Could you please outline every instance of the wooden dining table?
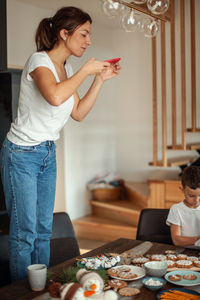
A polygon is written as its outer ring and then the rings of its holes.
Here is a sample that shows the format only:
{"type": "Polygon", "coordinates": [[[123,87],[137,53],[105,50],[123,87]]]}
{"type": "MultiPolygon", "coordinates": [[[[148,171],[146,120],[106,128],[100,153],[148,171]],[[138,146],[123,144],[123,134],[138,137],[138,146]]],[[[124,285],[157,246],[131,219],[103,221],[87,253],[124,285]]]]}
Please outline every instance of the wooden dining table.
{"type": "MultiPolygon", "coordinates": [[[[47,282],[46,287],[43,291],[38,292],[34,292],[30,289],[27,278],[16,282],[6,286],[0,288],[0,300],[11,300],[15,299],[20,300],[34,299],[35,300],[45,300],[49,298],[44,296],[48,294],[48,285],[51,284],[47,282]]],[[[120,254],[141,244],[143,241],[128,239],[121,238],[108,243],[107,243],[100,247],[79,256],[78,258],[84,257],[88,257],[98,255],[105,253],[109,253],[114,252],[120,254]]],[[[157,243],[152,243],[151,248],[144,254],[164,254],[166,250],[175,250],[179,252],[194,256],[199,256],[200,250],[183,248],[165,244],[157,243]]],[[[53,276],[53,280],[57,281],[59,277],[63,270],[71,266],[71,267],[76,266],[77,258],[73,258],[50,268],[49,271],[53,276]]],[[[156,299],[156,295],[159,291],[152,291],[147,289],[141,285],[140,290],[140,294],[135,297],[137,298],[130,297],[120,298],[123,299],[151,300],[156,299]]],[[[164,289],[175,287],[176,286],[168,282],[163,288],[164,289]]]]}

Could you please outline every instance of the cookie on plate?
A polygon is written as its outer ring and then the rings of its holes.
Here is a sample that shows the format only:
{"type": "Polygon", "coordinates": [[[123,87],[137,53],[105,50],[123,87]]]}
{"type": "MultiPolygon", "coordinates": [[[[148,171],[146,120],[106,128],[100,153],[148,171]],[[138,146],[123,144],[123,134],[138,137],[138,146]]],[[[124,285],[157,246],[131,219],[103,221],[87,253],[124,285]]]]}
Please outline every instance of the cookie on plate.
{"type": "Polygon", "coordinates": [[[132,269],[126,266],[122,266],[117,268],[118,272],[130,272],[131,270],[132,269]]]}
{"type": "Polygon", "coordinates": [[[130,296],[134,296],[140,293],[140,290],[136,288],[132,287],[126,287],[124,288],[123,288],[119,290],[119,294],[122,296],[128,296],[126,297],[130,296]]]}
{"type": "Polygon", "coordinates": [[[171,260],[176,261],[177,260],[177,256],[173,254],[167,254],[166,258],[168,259],[166,260],[171,260]]]}
{"type": "Polygon", "coordinates": [[[111,268],[107,270],[108,275],[118,277],[119,276],[119,272],[118,269],[114,268],[111,268]]]}
{"type": "Polygon", "coordinates": [[[151,260],[154,261],[161,261],[166,260],[166,255],[160,254],[155,254],[151,255],[151,260]]]}
{"type": "Polygon", "coordinates": [[[178,254],[177,256],[177,260],[187,260],[187,255],[185,254],[178,254]]]}
{"type": "Polygon", "coordinates": [[[168,266],[168,268],[174,268],[176,265],[175,261],[171,260],[166,260],[166,262],[168,266]]]}
{"type": "Polygon", "coordinates": [[[199,267],[200,267],[200,260],[197,260],[193,262],[194,266],[199,267]]]}
{"type": "Polygon", "coordinates": [[[149,259],[145,257],[141,256],[142,257],[136,257],[132,259],[132,263],[135,264],[143,265],[145,263],[149,261],[149,259]]]}
{"type": "Polygon", "coordinates": [[[168,278],[172,281],[180,281],[182,278],[183,277],[179,274],[172,274],[174,275],[170,275],[168,278]]]}
{"type": "Polygon", "coordinates": [[[189,260],[181,260],[183,259],[176,261],[176,267],[181,268],[191,268],[193,266],[193,262],[189,260]]]}
{"type": "Polygon", "coordinates": [[[198,260],[198,257],[194,256],[189,256],[188,255],[187,260],[189,260],[193,262],[198,260]]]}
{"type": "Polygon", "coordinates": [[[139,276],[137,274],[129,272],[120,272],[118,273],[118,277],[119,277],[125,280],[135,279],[139,276]]]}
{"type": "Polygon", "coordinates": [[[184,279],[189,280],[194,280],[198,277],[194,274],[185,274],[183,277],[184,279]]]}

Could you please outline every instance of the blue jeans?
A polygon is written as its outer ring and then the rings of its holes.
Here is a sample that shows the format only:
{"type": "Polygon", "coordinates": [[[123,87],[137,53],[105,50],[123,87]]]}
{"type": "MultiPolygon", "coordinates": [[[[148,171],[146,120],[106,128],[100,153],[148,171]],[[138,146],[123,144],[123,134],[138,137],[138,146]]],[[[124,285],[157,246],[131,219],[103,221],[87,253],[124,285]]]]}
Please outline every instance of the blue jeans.
{"type": "Polygon", "coordinates": [[[50,251],[50,238],[52,231],[53,212],[55,195],[56,179],[56,148],[54,142],[47,141],[35,146],[20,146],[12,143],[5,138],[2,148],[1,155],[1,173],[5,196],[7,210],[10,217],[10,232],[9,236],[10,250],[10,266],[11,276],[13,281],[21,279],[27,276],[27,266],[31,264],[41,263],[49,265],[50,251]]]}

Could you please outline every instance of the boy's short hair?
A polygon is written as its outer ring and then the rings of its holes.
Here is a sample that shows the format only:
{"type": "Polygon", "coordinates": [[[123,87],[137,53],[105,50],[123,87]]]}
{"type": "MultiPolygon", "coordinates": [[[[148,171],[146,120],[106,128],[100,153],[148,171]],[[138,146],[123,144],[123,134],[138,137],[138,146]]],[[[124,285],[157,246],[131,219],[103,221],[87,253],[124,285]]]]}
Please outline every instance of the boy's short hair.
{"type": "Polygon", "coordinates": [[[181,178],[181,182],[184,189],[187,186],[192,189],[200,188],[200,166],[189,166],[184,169],[181,178]]]}

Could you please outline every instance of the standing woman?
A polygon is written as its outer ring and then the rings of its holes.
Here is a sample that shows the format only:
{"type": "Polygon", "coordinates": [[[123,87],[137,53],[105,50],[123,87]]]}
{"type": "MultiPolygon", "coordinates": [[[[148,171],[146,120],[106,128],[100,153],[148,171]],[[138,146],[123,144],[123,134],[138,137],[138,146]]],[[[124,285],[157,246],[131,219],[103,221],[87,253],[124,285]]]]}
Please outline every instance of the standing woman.
{"type": "Polygon", "coordinates": [[[56,179],[56,157],[54,141],[59,138],[59,133],[70,116],[80,122],[92,108],[104,82],[118,74],[120,68],[118,64],[114,65],[91,58],[74,74],[70,65],[67,61],[71,55],[81,57],[91,43],[90,37],[92,20],[90,16],[80,9],[73,7],[63,7],[51,18],[46,18],[41,21],[38,27],[35,38],[38,52],[33,53],[26,63],[22,75],[17,119],[12,124],[2,147],[1,157],[2,161],[1,172],[5,195],[7,208],[10,218],[10,267],[12,280],[17,280],[27,276],[27,266],[36,263],[41,263],[49,265],[50,249],[50,238],[52,231],[53,210],[54,206],[56,179]],[[94,80],[89,89],[81,100],[77,93],[77,89],[89,75],[95,75],[94,80]]]}

